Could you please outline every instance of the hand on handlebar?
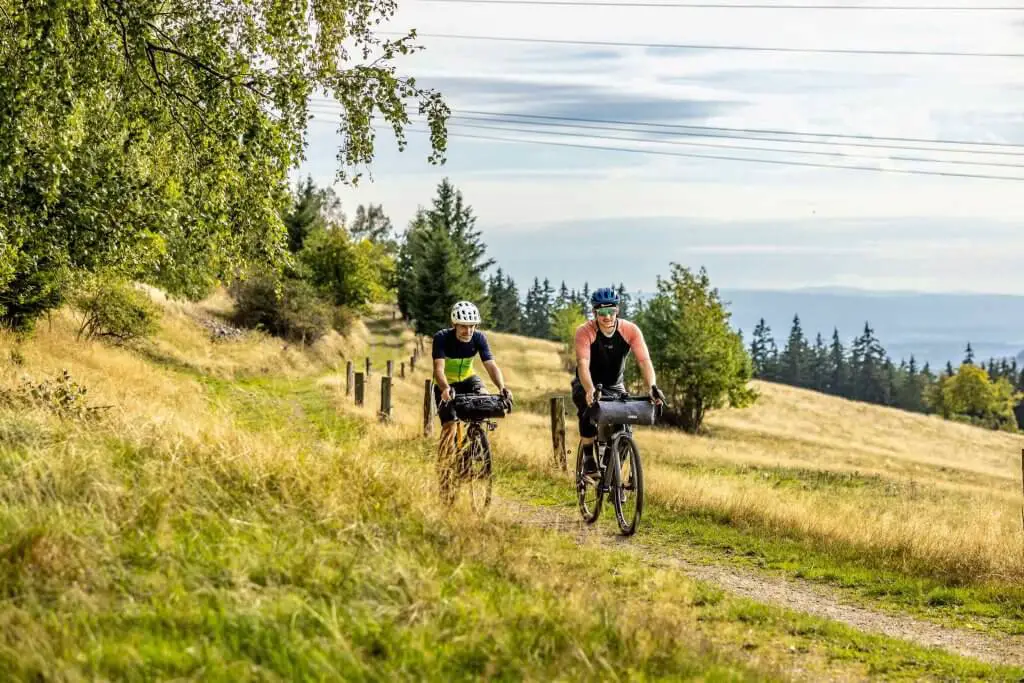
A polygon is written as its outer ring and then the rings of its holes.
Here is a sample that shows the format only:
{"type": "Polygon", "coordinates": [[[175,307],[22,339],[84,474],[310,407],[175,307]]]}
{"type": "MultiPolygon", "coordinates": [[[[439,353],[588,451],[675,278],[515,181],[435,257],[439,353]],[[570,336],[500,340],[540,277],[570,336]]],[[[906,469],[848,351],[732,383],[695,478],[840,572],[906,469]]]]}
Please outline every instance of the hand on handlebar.
{"type": "Polygon", "coordinates": [[[512,392],[507,388],[502,388],[500,393],[503,398],[507,400],[510,404],[514,404],[512,392]]]}
{"type": "Polygon", "coordinates": [[[651,385],[650,390],[650,394],[653,401],[657,406],[661,406],[664,402],[665,397],[663,392],[655,385],[651,385]]]}
{"type": "Polygon", "coordinates": [[[455,392],[449,384],[445,389],[441,391],[441,401],[445,403],[450,402],[454,398],[455,392]]]}

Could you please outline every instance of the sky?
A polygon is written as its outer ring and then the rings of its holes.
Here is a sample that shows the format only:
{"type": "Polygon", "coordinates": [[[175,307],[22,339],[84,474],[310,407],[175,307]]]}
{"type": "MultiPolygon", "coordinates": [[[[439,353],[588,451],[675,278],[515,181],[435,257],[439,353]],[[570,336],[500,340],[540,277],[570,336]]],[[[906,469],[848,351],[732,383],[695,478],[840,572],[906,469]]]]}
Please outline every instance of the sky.
{"type": "MultiPolygon", "coordinates": [[[[592,139],[575,127],[543,128],[561,135],[473,129],[452,120],[445,166],[429,165],[427,136],[410,131],[408,148],[400,153],[389,130],[378,131],[375,160],[358,187],[334,186],[350,214],[359,203],[380,203],[399,229],[433,198],[438,183],[447,176],[472,206],[489,253],[521,286],[538,276],[578,286],[584,281],[623,282],[630,291],[650,291],[672,262],[706,268],[717,287],[778,289],[831,286],[928,291],[1024,293],[1024,182],[803,167],[472,139],[455,133],[765,159],[992,174],[1024,178],[1024,156],[989,156],[942,153],[943,158],[1016,164],[1023,168],[912,163],[886,156],[929,156],[929,152],[675,136],[675,143],[592,139]],[[691,147],[680,141],[824,151],[881,157],[872,159],[691,147]]],[[[707,126],[1015,143],[1024,145],[1024,58],[784,53],[546,44],[429,38],[432,33],[619,42],[1024,53],[1024,12],[911,12],[492,5],[400,0],[397,15],[382,31],[417,29],[424,52],[398,59],[398,70],[441,92],[454,113],[473,111],[707,126]]],[[[295,176],[310,174],[320,185],[333,184],[337,153],[336,114],[322,113],[311,127],[306,160],[295,176]]],[[[899,0],[899,4],[953,4],[953,0],[899,0]]],[[[596,131],[600,135],[651,135],[596,131]]]]}

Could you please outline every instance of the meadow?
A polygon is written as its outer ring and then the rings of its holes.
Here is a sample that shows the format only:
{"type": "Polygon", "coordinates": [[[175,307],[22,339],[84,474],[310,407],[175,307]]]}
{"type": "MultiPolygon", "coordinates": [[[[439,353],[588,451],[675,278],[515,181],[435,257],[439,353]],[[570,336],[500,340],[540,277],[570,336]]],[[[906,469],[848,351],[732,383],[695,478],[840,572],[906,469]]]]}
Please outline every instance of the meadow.
{"type": "Polygon", "coordinates": [[[76,340],[74,315],[63,309],[26,341],[0,335],[0,668],[10,680],[160,679],[245,680],[676,680],[1020,680],[1024,670],[895,639],[735,595],[643,557],[674,555],[812,579],[877,605],[946,623],[967,624],[1005,638],[1020,631],[1022,549],[1015,463],[1024,439],[764,384],[756,407],[711,414],[709,435],[694,437],[652,428],[638,433],[651,498],[640,533],[627,543],[616,542],[610,514],[589,531],[572,522],[575,505],[568,476],[552,467],[546,397],[568,387],[554,344],[497,334],[489,335],[519,405],[494,434],[497,500],[487,518],[475,518],[462,500],[450,511],[438,506],[432,459],[436,441],[422,437],[422,395],[427,363],[394,384],[394,420],[384,424],[375,415],[384,360],[408,360],[415,339],[385,310],[306,349],[252,332],[217,341],[203,324],[231,307],[223,294],[197,305],[169,302],[154,292],[166,311],[158,337],[130,349],[76,340]],[[366,404],[358,408],[344,392],[344,362],[373,364],[366,404]]]}

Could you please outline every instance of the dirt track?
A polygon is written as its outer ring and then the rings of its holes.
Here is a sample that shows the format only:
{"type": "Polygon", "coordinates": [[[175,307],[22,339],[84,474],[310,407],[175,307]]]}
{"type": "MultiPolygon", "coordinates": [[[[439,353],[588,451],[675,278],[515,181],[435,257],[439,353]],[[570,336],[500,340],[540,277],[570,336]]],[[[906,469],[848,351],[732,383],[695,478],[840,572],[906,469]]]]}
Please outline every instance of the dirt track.
{"type": "MultiPolygon", "coordinates": [[[[633,552],[650,566],[676,568],[691,577],[717,586],[733,594],[843,623],[863,631],[894,637],[925,646],[936,647],[964,656],[995,664],[1024,666],[1024,636],[1001,636],[944,626],[908,615],[892,614],[842,602],[837,592],[820,585],[798,580],[792,580],[727,566],[695,564],[660,547],[656,548],[643,542],[642,531],[629,540],[608,529],[599,529],[586,525],[572,509],[573,514],[514,501],[495,499],[494,511],[529,524],[573,534],[581,541],[595,542],[633,552]]],[[[610,507],[601,514],[615,515],[610,507]]]]}

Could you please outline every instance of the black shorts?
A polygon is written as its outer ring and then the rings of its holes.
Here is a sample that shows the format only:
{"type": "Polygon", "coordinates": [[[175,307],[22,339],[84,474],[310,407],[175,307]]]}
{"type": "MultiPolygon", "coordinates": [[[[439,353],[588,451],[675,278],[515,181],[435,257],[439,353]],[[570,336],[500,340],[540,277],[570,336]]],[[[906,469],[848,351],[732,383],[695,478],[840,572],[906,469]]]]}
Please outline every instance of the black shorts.
{"type": "MultiPolygon", "coordinates": [[[[478,375],[474,375],[464,380],[450,384],[456,395],[467,394],[478,394],[485,393],[485,387],[483,382],[478,375]]],[[[435,384],[433,388],[434,400],[438,415],[442,425],[454,420],[451,404],[441,405],[441,389],[435,384]]]]}
{"type": "MultiPolygon", "coordinates": [[[[587,406],[585,394],[582,384],[576,377],[571,382],[572,399],[577,409],[579,435],[584,438],[593,438],[597,436],[597,427],[589,418],[589,407],[587,406]]],[[[602,395],[625,395],[627,392],[623,383],[609,387],[606,386],[602,387],[602,395]]]]}

